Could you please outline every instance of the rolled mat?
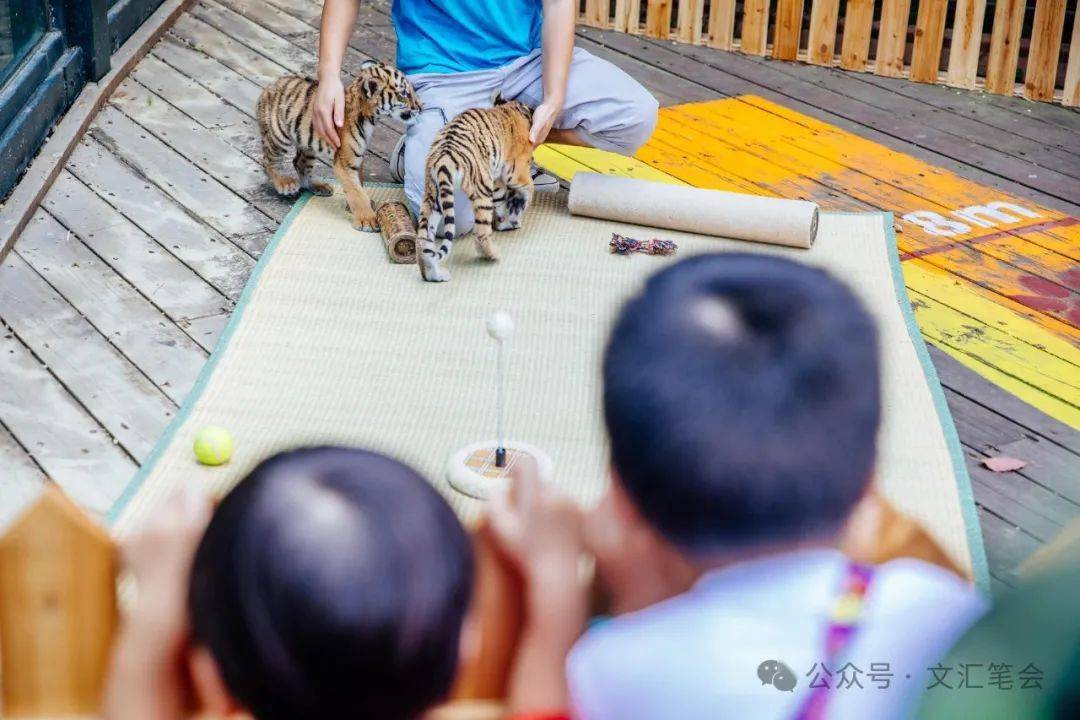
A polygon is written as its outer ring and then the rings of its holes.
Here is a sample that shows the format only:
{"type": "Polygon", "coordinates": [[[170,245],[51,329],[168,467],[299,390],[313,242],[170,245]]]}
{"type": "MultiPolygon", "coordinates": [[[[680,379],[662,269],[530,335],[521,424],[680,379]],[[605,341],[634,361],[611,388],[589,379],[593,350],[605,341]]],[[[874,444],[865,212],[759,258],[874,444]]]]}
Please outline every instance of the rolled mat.
{"type": "Polygon", "coordinates": [[[805,249],[812,247],[817,234],[819,211],[817,204],[808,201],[780,199],[655,182],[632,178],[589,173],[576,173],[571,184],[568,206],[571,213],[602,219],[734,239],[752,241],[805,249]]]}
{"type": "MultiPolygon", "coordinates": [[[[600,372],[604,343],[620,305],[653,273],[693,254],[738,250],[786,257],[827,270],[850,285],[879,324],[883,352],[882,378],[884,411],[875,476],[884,496],[898,509],[923,524],[965,574],[986,581],[986,564],[968,478],[949,412],[904,292],[890,214],[822,214],[818,241],[810,251],[675,232],[664,234],[680,246],[676,256],[611,255],[608,246],[612,233],[641,238],[650,231],[636,225],[571,216],[562,192],[537,194],[518,231],[495,233],[502,257],[496,264],[478,258],[473,242],[458,241],[448,262],[450,283],[424,283],[416,266],[390,264],[377,234],[354,231],[340,196],[301,199],[260,259],[207,367],[161,441],[109,513],[114,530],[122,535],[159,506],[175,486],[198,481],[223,492],[270,453],[305,445],[337,443],[367,447],[398,457],[424,473],[465,519],[476,519],[483,504],[452,489],[446,481],[447,459],[466,445],[492,437],[496,430],[496,351],[483,322],[497,309],[511,313],[517,326],[507,351],[507,437],[543,448],[554,464],[554,483],[584,504],[596,503],[607,481],[609,460],[601,409],[600,372]],[[200,466],[191,450],[195,432],[204,425],[224,425],[236,440],[232,461],[221,467],[200,466]]],[[[403,200],[401,188],[369,187],[375,202],[403,200]]],[[[843,350],[846,337],[821,338],[843,350]]]]}

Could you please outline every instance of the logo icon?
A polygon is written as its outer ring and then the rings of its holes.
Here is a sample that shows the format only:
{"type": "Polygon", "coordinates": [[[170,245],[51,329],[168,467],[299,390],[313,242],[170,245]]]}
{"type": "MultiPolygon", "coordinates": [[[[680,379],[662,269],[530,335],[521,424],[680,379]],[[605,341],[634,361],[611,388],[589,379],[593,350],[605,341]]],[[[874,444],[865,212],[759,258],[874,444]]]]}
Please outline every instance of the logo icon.
{"type": "Polygon", "coordinates": [[[792,692],[798,683],[792,670],[784,662],[777,660],[766,660],[759,664],[757,671],[757,676],[763,685],[771,685],[780,691],[792,692]]]}

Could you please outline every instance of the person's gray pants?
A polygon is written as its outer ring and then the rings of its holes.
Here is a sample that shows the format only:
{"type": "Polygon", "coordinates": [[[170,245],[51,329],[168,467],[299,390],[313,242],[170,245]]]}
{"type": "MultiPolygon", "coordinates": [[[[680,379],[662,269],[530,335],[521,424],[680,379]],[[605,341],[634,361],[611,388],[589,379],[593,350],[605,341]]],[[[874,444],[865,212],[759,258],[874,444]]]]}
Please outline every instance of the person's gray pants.
{"type": "MultiPolygon", "coordinates": [[[[518,100],[534,108],[543,101],[541,51],[536,51],[498,69],[445,74],[423,73],[409,76],[424,106],[419,118],[407,128],[404,152],[404,181],[406,196],[414,212],[418,212],[423,197],[425,160],[435,134],[451,119],[465,110],[476,107],[489,107],[496,90],[507,100],[518,100]]],[[[564,106],[553,127],[561,129],[573,129],[582,140],[599,149],[630,155],[648,140],[657,122],[658,102],[648,91],[620,68],[581,49],[575,47],[568,82],[564,106]]],[[[456,228],[459,236],[473,227],[471,204],[459,191],[455,199],[456,228]]]]}

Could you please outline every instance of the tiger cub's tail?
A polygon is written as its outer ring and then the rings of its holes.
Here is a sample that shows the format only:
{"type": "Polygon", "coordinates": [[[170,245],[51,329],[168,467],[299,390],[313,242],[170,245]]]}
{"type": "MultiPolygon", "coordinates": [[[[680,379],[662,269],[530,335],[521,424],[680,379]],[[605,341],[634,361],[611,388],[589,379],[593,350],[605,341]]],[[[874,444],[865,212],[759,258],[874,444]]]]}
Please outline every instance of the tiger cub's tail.
{"type": "Polygon", "coordinates": [[[419,262],[422,275],[428,281],[444,281],[449,279],[449,274],[442,265],[445,260],[450,254],[456,232],[454,191],[458,183],[447,163],[435,162],[427,179],[425,192],[420,214],[418,233],[421,243],[419,262]]]}

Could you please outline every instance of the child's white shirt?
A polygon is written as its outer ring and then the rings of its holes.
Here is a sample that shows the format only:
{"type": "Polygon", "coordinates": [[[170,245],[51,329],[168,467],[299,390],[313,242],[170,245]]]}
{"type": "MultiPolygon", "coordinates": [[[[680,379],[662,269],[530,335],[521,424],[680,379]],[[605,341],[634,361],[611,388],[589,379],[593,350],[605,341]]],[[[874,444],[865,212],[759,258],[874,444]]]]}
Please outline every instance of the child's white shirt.
{"type": "MultiPolygon", "coordinates": [[[[834,550],[809,550],[732,565],[705,575],[691,590],[671,600],[595,626],[577,643],[567,662],[574,717],[584,720],[768,720],[794,717],[807,697],[811,683],[832,680],[828,717],[857,720],[907,717],[935,675],[931,670],[959,637],[986,610],[986,603],[970,585],[941,568],[916,560],[897,560],[877,567],[866,595],[857,633],[840,663],[826,664],[834,676],[822,673],[825,637],[849,562],[834,550]],[[761,682],[758,667],[769,660],[783,662],[792,670],[798,685],[789,692],[761,682]],[[847,661],[851,663],[843,680],[838,672],[847,661]]],[[[946,675],[946,684],[955,686],[959,679],[957,669],[946,675]]]]}

